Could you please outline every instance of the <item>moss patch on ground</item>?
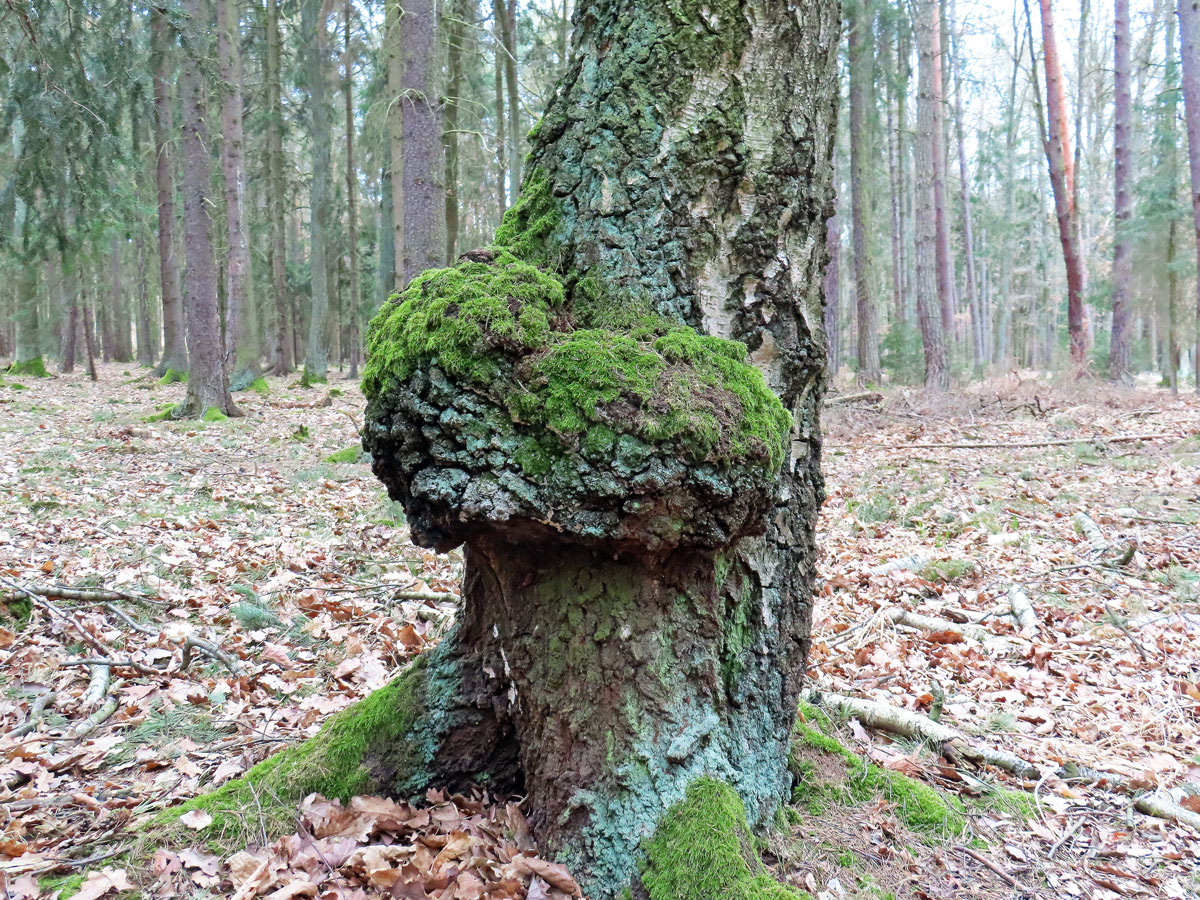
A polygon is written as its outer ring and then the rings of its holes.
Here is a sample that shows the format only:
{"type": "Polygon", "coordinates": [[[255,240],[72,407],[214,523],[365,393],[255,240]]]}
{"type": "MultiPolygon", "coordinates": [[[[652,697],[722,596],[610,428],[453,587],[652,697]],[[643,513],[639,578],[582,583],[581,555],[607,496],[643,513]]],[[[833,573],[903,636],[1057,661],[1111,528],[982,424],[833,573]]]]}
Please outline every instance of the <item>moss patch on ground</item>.
{"type": "Polygon", "coordinates": [[[186,383],[188,379],[188,373],[182,370],[168,369],[157,382],[161,385],[168,385],[176,383],[186,383]]]}
{"type": "Polygon", "coordinates": [[[48,897],[60,900],[66,900],[79,892],[82,887],[85,877],[83,873],[77,873],[66,876],[44,876],[38,879],[38,885],[43,894],[48,897]]]}
{"type": "Polygon", "coordinates": [[[950,559],[948,560],[935,560],[928,563],[920,570],[919,575],[927,581],[951,583],[967,576],[975,572],[975,562],[965,559],[950,559]]]}
{"type": "Polygon", "coordinates": [[[895,807],[896,816],[913,830],[932,837],[958,837],[967,830],[966,811],[961,801],[912,778],[871,764],[831,736],[831,722],[825,714],[811,705],[801,703],[799,717],[794,729],[790,764],[796,780],[793,802],[813,815],[823,815],[830,806],[858,804],[882,797],[895,807]]]}
{"type": "Polygon", "coordinates": [[[40,377],[45,378],[50,376],[41,357],[36,357],[32,359],[18,362],[14,362],[8,367],[7,371],[8,375],[19,376],[40,377]]]}
{"type": "Polygon", "coordinates": [[[356,445],[338,451],[326,457],[325,461],[329,463],[338,464],[356,463],[368,456],[361,447],[356,445]]]}
{"type": "Polygon", "coordinates": [[[741,800],[729,785],[712,778],[700,778],[689,785],[685,797],[664,815],[652,839],[647,842],[641,880],[651,900],[806,900],[810,895],[781,884],[765,869],[746,821],[745,809],[741,800]]]}

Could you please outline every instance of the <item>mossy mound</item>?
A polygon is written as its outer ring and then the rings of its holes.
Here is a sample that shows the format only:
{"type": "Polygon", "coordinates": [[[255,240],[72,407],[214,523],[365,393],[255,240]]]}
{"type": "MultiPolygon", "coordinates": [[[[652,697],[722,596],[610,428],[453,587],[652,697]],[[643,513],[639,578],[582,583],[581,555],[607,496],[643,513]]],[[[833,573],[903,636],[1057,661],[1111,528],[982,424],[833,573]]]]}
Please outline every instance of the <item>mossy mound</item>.
{"type": "Polygon", "coordinates": [[[39,356],[29,360],[13,362],[7,369],[7,374],[15,376],[24,376],[45,378],[50,377],[50,373],[46,370],[43,359],[39,356]]]}
{"type": "Polygon", "coordinates": [[[685,797],[663,816],[653,837],[645,846],[645,858],[640,877],[651,900],[808,900],[810,895],[778,883],[764,867],[757,852],[755,840],[747,824],[745,809],[736,792],[725,783],[711,778],[700,778],[689,785],[685,797]]]}
{"type": "Polygon", "coordinates": [[[337,464],[344,464],[355,463],[369,459],[369,455],[364,452],[359,445],[345,448],[327,456],[324,460],[328,463],[337,464]]]}
{"type": "Polygon", "coordinates": [[[186,371],[171,369],[167,369],[158,381],[160,385],[168,385],[176,383],[186,383],[188,379],[188,374],[186,371]]]}
{"type": "Polygon", "coordinates": [[[200,418],[202,422],[213,423],[227,421],[229,417],[217,407],[213,406],[206,409],[200,418]]]}

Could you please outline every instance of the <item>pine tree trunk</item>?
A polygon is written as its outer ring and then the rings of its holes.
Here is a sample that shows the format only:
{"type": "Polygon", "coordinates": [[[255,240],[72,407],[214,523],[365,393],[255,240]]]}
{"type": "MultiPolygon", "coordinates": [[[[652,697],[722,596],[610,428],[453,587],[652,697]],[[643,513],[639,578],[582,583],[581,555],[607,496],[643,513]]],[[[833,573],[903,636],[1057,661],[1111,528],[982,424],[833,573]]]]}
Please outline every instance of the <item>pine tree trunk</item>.
{"type": "Polygon", "coordinates": [[[1067,276],[1068,298],[1068,328],[1071,363],[1079,374],[1086,368],[1086,328],[1084,319],[1082,262],[1079,250],[1079,235],[1074,200],[1074,175],[1069,134],[1067,129],[1063,78],[1056,45],[1051,0],[1040,0],[1044,62],[1046,77],[1046,115],[1048,130],[1045,146],[1062,250],[1067,276]]]}
{"type": "Polygon", "coordinates": [[[496,138],[498,222],[502,219],[505,211],[509,207],[508,168],[508,150],[506,142],[506,130],[504,80],[504,61],[505,47],[501,34],[506,15],[504,0],[493,0],[494,36],[495,53],[494,62],[494,88],[495,108],[494,115],[496,138]]]}
{"type": "Polygon", "coordinates": [[[63,302],[66,309],[66,313],[60,345],[60,371],[65,374],[74,372],[79,326],[79,301],[77,290],[74,253],[69,250],[63,252],[61,257],[63,302]]]}
{"type": "Polygon", "coordinates": [[[902,198],[900,163],[903,152],[902,138],[895,126],[893,114],[893,106],[896,82],[900,79],[897,68],[901,63],[893,65],[890,41],[885,39],[882,45],[884,58],[885,85],[887,89],[885,99],[886,119],[885,124],[887,145],[890,211],[890,231],[892,266],[893,314],[896,324],[906,323],[904,295],[904,264],[902,220],[901,216],[902,198]]]}
{"type": "Polygon", "coordinates": [[[385,140],[382,152],[383,162],[380,171],[380,204],[378,214],[378,227],[377,238],[378,252],[377,295],[372,304],[373,310],[385,301],[396,288],[396,265],[393,219],[393,185],[390,141],[385,140]]]}
{"type": "Polygon", "coordinates": [[[328,54],[327,16],[329,0],[303,0],[301,30],[305,41],[305,73],[310,121],[311,163],[310,202],[310,230],[311,309],[305,353],[303,378],[306,384],[322,382],[327,378],[329,352],[326,331],[329,317],[330,293],[328,248],[330,213],[331,128],[326,66],[328,54]]]}
{"type": "Polygon", "coordinates": [[[944,68],[941,61],[944,55],[942,25],[941,0],[936,0],[931,5],[928,16],[928,27],[931,31],[930,39],[932,48],[929,58],[931,104],[934,120],[932,125],[931,172],[934,209],[936,278],[940,313],[943,348],[954,341],[955,290],[954,265],[949,232],[948,204],[946,194],[947,166],[944,68]]]}
{"type": "Polygon", "coordinates": [[[152,40],[156,62],[153,85],[155,112],[155,135],[157,206],[157,225],[164,347],[162,357],[154,373],[173,379],[188,371],[188,363],[183,307],[180,295],[180,278],[176,252],[173,166],[170,151],[173,120],[169,85],[173,77],[168,53],[169,25],[165,7],[155,6],[151,16],[152,40]]]}
{"type": "Polygon", "coordinates": [[[176,417],[204,417],[214,410],[225,415],[240,415],[231,399],[225,366],[218,300],[217,273],[212,240],[212,225],[209,217],[211,184],[207,126],[208,86],[202,76],[201,67],[208,55],[203,24],[206,20],[202,0],[185,0],[186,23],[181,30],[183,48],[181,88],[183,116],[182,149],[184,166],[183,187],[185,257],[184,302],[188,356],[190,363],[186,399],[172,414],[176,417]]]}
{"type": "Polygon", "coordinates": [[[455,0],[444,15],[443,26],[447,48],[447,84],[443,134],[445,169],[444,181],[446,244],[445,259],[446,265],[451,265],[455,259],[459,226],[459,195],[458,191],[459,149],[459,108],[463,98],[463,45],[467,38],[467,30],[473,0],[455,0]]]}
{"type": "MultiPolygon", "coordinates": [[[[1179,0],[1178,7],[1180,47],[1180,55],[1182,63],[1182,82],[1185,110],[1185,120],[1189,151],[1189,163],[1193,213],[1196,235],[1200,242],[1200,0],[1179,0]]],[[[1200,395],[1200,279],[1196,281],[1196,340],[1194,358],[1196,392],[1200,395]]],[[[1197,254],[1200,261],[1200,243],[1197,243],[1197,254]]]]}
{"type": "Polygon", "coordinates": [[[838,312],[838,301],[840,290],[840,251],[841,239],[839,217],[836,212],[827,221],[826,241],[828,260],[825,271],[823,288],[825,305],[823,318],[827,353],[827,367],[830,374],[834,375],[840,370],[840,326],[838,312]]]}
{"type": "Polygon", "coordinates": [[[515,204],[521,185],[522,167],[520,113],[517,73],[517,53],[516,32],[517,0],[497,0],[496,7],[503,47],[504,72],[507,91],[508,135],[508,167],[510,191],[510,205],[515,204]]]}
{"type": "Polygon", "coordinates": [[[875,309],[870,290],[866,226],[866,201],[864,195],[864,145],[867,141],[864,93],[864,82],[870,75],[863,70],[870,64],[869,49],[863,46],[865,33],[869,39],[870,21],[857,1],[853,0],[846,6],[849,80],[849,135],[851,166],[850,170],[857,332],[858,381],[877,385],[881,380],[875,309]]]}
{"type": "Polygon", "coordinates": [[[401,35],[404,61],[402,116],[404,140],[403,173],[405,253],[403,271],[405,285],[424,270],[443,266],[446,252],[444,176],[441,111],[438,105],[440,61],[436,36],[435,0],[406,0],[404,21],[401,35]]]}
{"type": "Polygon", "coordinates": [[[286,265],[285,199],[287,195],[284,176],[283,119],[281,96],[281,56],[278,0],[266,0],[266,37],[267,45],[264,63],[264,79],[266,84],[268,124],[267,137],[267,170],[269,187],[267,197],[270,238],[269,258],[275,320],[272,370],[277,375],[285,375],[293,371],[296,361],[294,350],[293,321],[287,284],[286,265]]]}
{"type": "MultiPolygon", "coordinates": [[[[498,790],[520,787],[542,848],[570,865],[593,900],[613,900],[628,890],[645,858],[650,897],[664,900],[659,858],[645,842],[697,781],[717,778],[735,791],[751,825],[763,825],[790,792],[787,750],[806,659],[815,568],[814,518],[822,498],[819,413],[823,390],[822,290],[836,104],[837,4],[736,0],[706,9],[622,0],[595,0],[576,13],[572,61],[535,136],[521,195],[491,247],[409,288],[373,321],[364,384],[370,403],[363,440],[392,496],[403,500],[414,539],[442,551],[466,543],[462,610],[453,632],[400,679],[334,719],[318,737],[249,773],[285,797],[315,789],[343,796],[375,789],[406,796],[483,777],[498,790]],[[579,153],[601,135],[624,153],[581,167],[579,153]],[[479,342],[454,338],[459,321],[483,327],[479,342]],[[636,106],[639,115],[611,116],[610,110],[636,106]]],[[[251,793],[242,781],[219,789],[231,804],[251,793]]],[[[731,884],[731,895],[758,896],[748,882],[731,884]]]]}
{"type": "Polygon", "coordinates": [[[244,218],[245,212],[244,135],[242,110],[243,72],[240,49],[239,0],[217,0],[217,29],[221,79],[222,163],[224,177],[228,259],[226,279],[225,330],[225,362],[234,389],[243,390],[258,377],[260,352],[256,311],[252,294],[253,283],[249,245],[244,218]]]}
{"type": "Polygon", "coordinates": [[[1156,139],[1158,154],[1164,168],[1164,178],[1170,186],[1166,200],[1169,218],[1168,234],[1165,258],[1168,283],[1167,301],[1170,332],[1168,354],[1169,377],[1168,383],[1173,393],[1178,394],[1179,371],[1181,367],[1179,278],[1176,266],[1178,243],[1178,218],[1176,214],[1179,177],[1178,170],[1178,152],[1176,126],[1178,103],[1178,57],[1176,51],[1176,16],[1168,14],[1165,32],[1165,59],[1161,105],[1156,131],[1156,139]]]}
{"type": "Polygon", "coordinates": [[[915,192],[915,240],[914,283],[918,323],[922,336],[925,368],[924,381],[927,391],[945,391],[949,385],[949,371],[943,334],[944,310],[940,303],[937,202],[936,195],[937,174],[935,160],[939,153],[940,135],[936,107],[940,102],[936,85],[940,79],[938,11],[937,0],[918,0],[914,8],[919,63],[918,76],[918,126],[914,140],[915,192]]]}
{"type": "Polygon", "coordinates": [[[1130,375],[1129,320],[1130,284],[1132,273],[1132,244],[1130,232],[1133,203],[1131,179],[1132,175],[1132,113],[1129,0],[1115,0],[1114,83],[1114,229],[1112,279],[1112,312],[1109,369],[1110,381],[1125,382],[1130,375]]]}

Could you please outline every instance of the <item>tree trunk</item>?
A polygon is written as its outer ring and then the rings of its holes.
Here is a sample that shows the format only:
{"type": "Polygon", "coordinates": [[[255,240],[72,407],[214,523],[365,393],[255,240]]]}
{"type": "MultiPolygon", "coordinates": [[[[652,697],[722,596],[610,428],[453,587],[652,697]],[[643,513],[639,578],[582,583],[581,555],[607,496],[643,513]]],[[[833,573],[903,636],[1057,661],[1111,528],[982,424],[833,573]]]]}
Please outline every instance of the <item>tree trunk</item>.
{"type": "Polygon", "coordinates": [[[954,341],[955,288],[953,255],[951,249],[946,191],[946,168],[947,170],[944,72],[942,64],[943,50],[942,20],[940,0],[934,0],[928,15],[928,26],[931,30],[932,51],[929,58],[931,105],[934,118],[932,126],[932,185],[934,209],[936,278],[944,346],[954,341]]]}
{"type": "Polygon", "coordinates": [[[62,295],[66,313],[63,331],[60,344],[60,371],[65,374],[74,372],[79,326],[79,302],[75,268],[75,260],[73,252],[69,250],[61,253],[62,283],[62,295]]]}
{"type": "Polygon", "coordinates": [[[392,162],[390,141],[385,140],[382,153],[383,161],[380,172],[380,200],[377,241],[378,249],[377,296],[371,305],[373,310],[384,302],[396,289],[396,278],[397,260],[395,256],[393,217],[393,195],[392,162]]]}
{"type": "MultiPolygon", "coordinates": [[[[380,789],[404,796],[485,776],[498,790],[521,787],[543,849],[570,865],[594,900],[616,899],[644,871],[652,900],[677,897],[652,836],[699,782],[725,781],[754,826],[767,822],[790,789],[787,750],[806,658],[815,567],[814,521],[821,498],[819,411],[823,393],[822,290],[836,100],[837,4],[744,0],[706,16],[657,3],[595,0],[576,14],[573,60],[536,134],[521,195],[489,249],[412,285],[373,322],[364,384],[370,405],[363,439],[392,495],[404,501],[414,539],[443,551],[466,543],[462,612],[453,632],[407,674],[330,723],[320,736],[249,773],[286,798],[311,789],[344,794],[380,789]],[[583,168],[577,154],[602,136],[625,153],[583,168]],[[479,340],[457,338],[459,324],[478,328],[479,340]],[[612,117],[609,110],[636,104],[640,115],[612,117]]],[[[763,881],[716,872],[734,896],[761,896],[763,881]]],[[[243,781],[219,789],[232,805],[251,793],[243,781]]]]}
{"type": "Polygon", "coordinates": [[[918,323],[921,331],[925,365],[924,381],[927,391],[945,391],[949,385],[949,372],[943,334],[944,310],[940,305],[937,200],[937,174],[935,161],[940,149],[940,130],[936,109],[940,102],[937,87],[940,78],[939,47],[940,49],[938,0],[917,0],[914,6],[919,63],[918,76],[918,125],[914,143],[914,162],[916,173],[915,198],[915,249],[914,276],[918,323]]]}
{"type": "Polygon", "coordinates": [[[1044,62],[1046,77],[1046,115],[1048,130],[1044,143],[1055,204],[1056,216],[1067,277],[1068,297],[1068,327],[1071,361],[1078,375],[1086,369],[1086,328],[1084,320],[1082,262],[1079,251],[1079,235],[1074,202],[1074,175],[1069,134],[1066,119],[1064,84],[1056,45],[1051,0],[1039,0],[1041,14],[1044,62]]]}
{"type": "Polygon", "coordinates": [[[164,347],[162,357],[154,373],[170,380],[178,380],[188,369],[184,316],[180,294],[179,269],[176,254],[174,191],[172,163],[170,152],[173,129],[172,109],[169,86],[172,79],[172,69],[169,58],[169,26],[165,7],[155,6],[151,15],[152,39],[155,61],[153,88],[155,111],[155,143],[156,161],[155,170],[157,193],[157,224],[164,347]]]}
{"type": "MultiPolygon", "coordinates": [[[[1188,139],[1189,161],[1193,214],[1197,243],[1198,264],[1200,261],[1200,0],[1179,0],[1178,6],[1180,47],[1186,130],[1188,139]]],[[[1200,279],[1196,280],[1196,341],[1193,361],[1195,369],[1195,390],[1200,395],[1200,279]]]]}
{"type": "Polygon", "coordinates": [[[864,47],[864,33],[869,40],[870,20],[857,0],[846,5],[849,79],[849,115],[850,171],[856,307],[857,315],[857,378],[862,383],[879,384],[881,378],[875,309],[870,289],[867,253],[866,214],[864,192],[864,144],[867,140],[864,93],[864,81],[869,80],[869,73],[863,70],[870,62],[869,48],[864,47]]]}
{"type": "Polygon", "coordinates": [[[259,375],[258,324],[252,291],[253,283],[249,245],[244,219],[245,210],[244,139],[242,106],[243,72],[240,49],[240,5],[238,0],[217,0],[217,28],[221,83],[222,159],[228,251],[225,316],[225,362],[234,390],[246,389],[259,375]]]}
{"type": "Polygon", "coordinates": [[[443,134],[445,169],[444,184],[444,217],[446,233],[445,263],[450,266],[455,260],[459,225],[459,203],[458,180],[459,158],[459,112],[463,91],[463,45],[467,38],[467,26],[474,24],[467,19],[472,16],[471,7],[475,0],[455,0],[444,15],[443,26],[447,48],[447,83],[443,134]]]}
{"type": "Polygon", "coordinates": [[[186,23],[181,30],[183,48],[181,88],[183,117],[182,135],[184,228],[186,265],[184,284],[184,307],[190,367],[185,401],[172,412],[175,418],[211,416],[213,410],[228,416],[240,414],[232,402],[224,359],[219,312],[217,274],[212,239],[212,225],[209,217],[211,184],[207,126],[208,86],[201,74],[203,61],[208,55],[203,24],[205,20],[203,0],[185,0],[186,23]]]}
{"type": "Polygon", "coordinates": [[[350,0],[346,0],[343,14],[345,25],[344,60],[344,102],[346,141],[346,175],[348,230],[349,280],[348,300],[349,310],[349,332],[347,337],[350,370],[348,378],[358,381],[361,340],[361,308],[358,245],[358,203],[357,199],[358,171],[355,160],[354,143],[355,124],[353,98],[353,76],[351,50],[351,24],[353,7],[350,0]]]}
{"type": "MultiPolygon", "coordinates": [[[[955,116],[957,153],[960,178],[960,201],[962,216],[964,250],[966,269],[965,276],[971,327],[974,367],[976,375],[982,374],[987,362],[987,355],[985,351],[985,326],[982,306],[978,294],[973,227],[970,199],[969,180],[964,133],[961,67],[961,27],[956,23],[950,23],[953,51],[951,59],[955,98],[955,116]]],[[[955,3],[951,0],[951,11],[955,3]]]]}
{"type": "Polygon", "coordinates": [[[1128,380],[1130,375],[1129,312],[1132,269],[1132,238],[1130,231],[1133,204],[1132,189],[1132,150],[1131,145],[1132,113],[1129,0],[1115,0],[1114,83],[1114,230],[1112,276],[1112,310],[1109,371],[1110,381],[1121,382],[1128,380]]]}
{"type": "Polygon", "coordinates": [[[403,166],[404,154],[402,114],[404,83],[404,63],[402,52],[401,0],[385,0],[385,36],[388,92],[390,100],[387,117],[388,129],[392,211],[391,216],[395,283],[387,291],[400,290],[405,286],[404,274],[405,200],[403,188],[403,166]]]}
{"type": "Polygon", "coordinates": [[[268,128],[267,133],[267,173],[269,186],[267,197],[270,239],[269,258],[275,319],[273,361],[272,367],[275,375],[285,375],[294,370],[296,359],[294,352],[293,321],[286,274],[286,224],[285,201],[287,195],[284,175],[283,120],[281,96],[281,43],[278,0],[266,0],[266,37],[267,45],[264,64],[264,75],[267,97],[268,128]]]}
{"type": "Polygon", "coordinates": [[[504,86],[505,45],[501,35],[503,23],[506,19],[504,0],[493,0],[494,36],[495,53],[494,62],[494,80],[496,147],[498,186],[497,196],[499,217],[496,221],[500,221],[509,205],[508,170],[508,151],[506,143],[506,128],[504,86]]]}
{"type": "Polygon", "coordinates": [[[9,372],[24,375],[46,375],[41,349],[41,321],[37,289],[38,281],[36,264],[23,260],[18,268],[16,334],[14,360],[9,372]]]}
{"type": "Polygon", "coordinates": [[[436,101],[439,88],[440,56],[437,50],[435,5],[433,0],[406,0],[405,19],[401,35],[404,61],[403,125],[404,141],[403,174],[405,251],[403,272],[405,284],[427,269],[440,267],[444,264],[446,248],[445,227],[444,161],[442,154],[442,135],[441,112],[436,101]]]}
{"type": "Polygon", "coordinates": [[[1176,263],[1178,236],[1177,196],[1178,188],[1178,152],[1176,126],[1178,102],[1178,58],[1175,47],[1176,21],[1174,15],[1168,15],[1165,31],[1165,66],[1156,134],[1157,154],[1164,168],[1164,181],[1170,185],[1166,199],[1167,214],[1169,219],[1165,259],[1168,289],[1167,293],[1169,334],[1168,359],[1169,374],[1168,383],[1173,393],[1178,394],[1179,371],[1181,366],[1179,278],[1176,263]]]}
{"type": "Polygon", "coordinates": [[[883,41],[882,48],[884,57],[885,83],[887,90],[885,101],[886,116],[885,127],[887,144],[890,210],[890,231],[892,266],[893,317],[898,325],[906,322],[904,292],[904,273],[903,230],[901,212],[902,203],[901,162],[903,151],[902,137],[895,125],[893,117],[893,102],[899,75],[896,69],[904,63],[898,62],[893,67],[890,38],[883,41]]]}
{"type": "Polygon", "coordinates": [[[823,289],[825,306],[823,319],[827,352],[827,370],[832,376],[840,370],[840,325],[838,311],[838,301],[840,290],[840,251],[841,239],[839,217],[835,210],[834,215],[830,216],[827,223],[826,240],[828,259],[825,272],[823,289]]]}
{"type": "Polygon", "coordinates": [[[305,73],[310,121],[311,164],[310,199],[310,243],[311,309],[305,353],[303,380],[307,384],[325,382],[327,375],[329,354],[326,333],[330,301],[328,245],[330,213],[330,181],[331,133],[330,112],[327,94],[327,21],[329,0],[304,0],[302,7],[302,32],[304,36],[305,73]]]}
{"type": "Polygon", "coordinates": [[[499,21],[507,96],[508,128],[508,164],[510,205],[515,204],[521,184],[521,174],[522,162],[519,93],[517,75],[517,53],[516,32],[517,0],[496,0],[495,9],[499,21]]]}

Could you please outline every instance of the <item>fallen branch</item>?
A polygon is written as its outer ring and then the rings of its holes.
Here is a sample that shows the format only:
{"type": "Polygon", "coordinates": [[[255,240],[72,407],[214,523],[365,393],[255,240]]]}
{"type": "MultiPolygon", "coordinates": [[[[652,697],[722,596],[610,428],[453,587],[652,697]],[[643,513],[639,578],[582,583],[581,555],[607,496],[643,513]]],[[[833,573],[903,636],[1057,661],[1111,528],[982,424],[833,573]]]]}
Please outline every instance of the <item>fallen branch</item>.
{"type": "MultiPolygon", "coordinates": [[[[804,698],[815,705],[827,705],[835,708],[845,715],[856,717],[863,726],[932,744],[951,760],[964,759],[975,764],[986,763],[1028,780],[1040,780],[1044,773],[1039,767],[1009,752],[990,746],[973,743],[959,730],[916,713],[876,701],[810,690],[803,692],[804,698]]],[[[1141,813],[1184,824],[1200,833],[1200,814],[1189,811],[1168,798],[1156,793],[1136,796],[1133,805],[1141,813]]],[[[1134,794],[1126,779],[1117,774],[1069,763],[1058,767],[1051,774],[1063,780],[1094,784],[1102,783],[1115,793],[1134,794]]]]}
{"type": "Polygon", "coordinates": [[[1093,553],[1099,556],[1104,554],[1111,547],[1097,523],[1086,514],[1082,512],[1076,512],[1071,519],[1075,530],[1086,538],[1093,553]]]}
{"type": "Polygon", "coordinates": [[[184,642],[181,670],[185,670],[190,666],[193,650],[197,650],[224,665],[235,677],[241,675],[240,668],[235,657],[208,641],[188,635],[184,642]]]}
{"type": "Polygon", "coordinates": [[[863,401],[874,403],[878,403],[883,401],[883,395],[876,391],[864,391],[849,394],[834,396],[827,396],[824,402],[825,406],[838,406],[863,401]]]}
{"type": "Polygon", "coordinates": [[[1013,617],[1024,635],[1030,636],[1038,631],[1038,617],[1028,596],[1018,585],[1014,585],[1009,588],[1007,594],[1013,617]]]}
{"type": "Polygon", "coordinates": [[[948,632],[960,635],[984,643],[1009,643],[1006,639],[981,626],[968,624],[959,624],[946,619],[921,614],[897,608],[888,610],[885,615],[894,624],[907,626],[931,633],[948,632]]]}
{"type": "Polygon", "coordinates": [[[108,692],[111,676],[111,666],[105,662],[97,662],[91,665],[91,675],[88,687],[82,699],[83,709],[91,709],[100,704],[108,692]]]}
{"type": "Polygon", "coordinates": [[[881,575],[903,570],[916,572],[928,565],[933,557],[923,554],[915,554],[910,556],[893,559],[874,567],[868,571],[870,575],[881,575]]]}
{"type": "Polygon", "coordinates": [[[1140,434],[1142,435],[1096,436],[1084,438],[1019,442],[938,443],[904,444],[885,449],[907,450],[912,449],[1015,449],[1061,446],[1071,446],[1083,443],[1122,443],[1152,440],[1178,439],[1179,435],[1169,434],[1140,434]]]}
{"type": "Polygon", "coordinates": [[[113,603],[105,603],[104,608],[115,615],[127,624],[127,625],[140,633],[150,636],[158,636],[160,630],[139,623],[113,603]]]}
{"type": "Polygon", "coordinates": [[[21,737],[34,731],[48,707],[54,705],[57,700],[57,694],[51,690],[37,696],[32,703],[27,717],[24,723],[10,731],[7,737],[13,739],[21,737]]]}
{"type": "Polygon", "coordinates": [[[79,588],[55,584],[46,586],[36,585],[24,585],[25,590],[49,598],[56,598],[78,602],[99,603],[110,603],[121,600],[160,606],[158,602],[139,594],[108,589],[94,588],[79,588]]]}
{"type": "Polygon", "coordinates": [[[1021,888],[1019,882],[995,863],[971,848],[961,845],[957,845],[956,849],[976,861],[988,868],[1010,886],[1016,888],[1021,888]]]}

